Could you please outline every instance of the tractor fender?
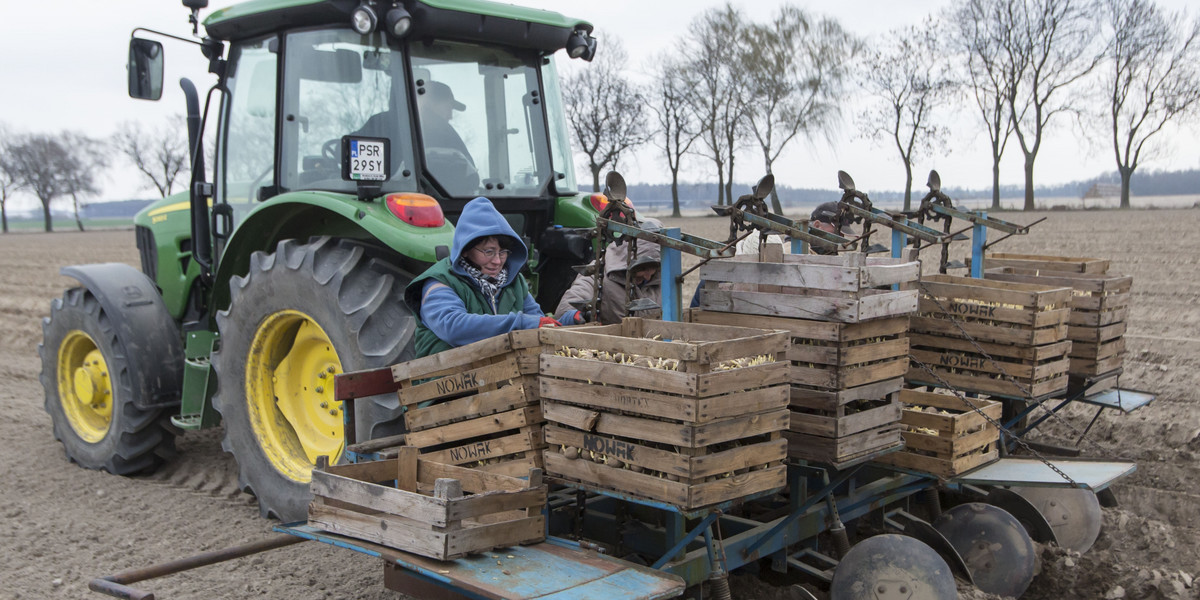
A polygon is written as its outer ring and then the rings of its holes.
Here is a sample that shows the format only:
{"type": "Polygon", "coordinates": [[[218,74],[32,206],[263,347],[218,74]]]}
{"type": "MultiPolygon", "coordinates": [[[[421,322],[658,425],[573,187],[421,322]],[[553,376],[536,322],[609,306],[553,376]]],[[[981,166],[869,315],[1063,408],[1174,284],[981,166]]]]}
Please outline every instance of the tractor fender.
{"type": "Polygon", "coordinates": [[[142,393],[134,393],[134,405],[141,409],[160,408],[177,405],[180,401],[184,356],[178,327],[166,307],[154,283],[137,269],[123,263],[105,263],[62,267],[59,273],[77,280],[97,299],[105,315],[110,319],[129,366],[130,387],[142,393]]]}
{"type": "Polygon", "coordinates": [[[452,242],[454,228],[449,221],[437,228],[419,228],[404,223],[394,216],[379,202],[360,202],[341,194],[305,191],[282,194],[259,206],[247,214],[230,237],[222,253],[215,276],[210,310],[214,312],[228,308],[229,302],[228,283],[233,276],[246,273],[249,269],[250,257],[256,251],[270,252],[281,240],[292,239],[303,241],[320,236],[361,240],[389,249],[402,264],[398,265],[406,271],[420,272],[437,260],[434,250],[437,245],[449,246],[452,242]]]}

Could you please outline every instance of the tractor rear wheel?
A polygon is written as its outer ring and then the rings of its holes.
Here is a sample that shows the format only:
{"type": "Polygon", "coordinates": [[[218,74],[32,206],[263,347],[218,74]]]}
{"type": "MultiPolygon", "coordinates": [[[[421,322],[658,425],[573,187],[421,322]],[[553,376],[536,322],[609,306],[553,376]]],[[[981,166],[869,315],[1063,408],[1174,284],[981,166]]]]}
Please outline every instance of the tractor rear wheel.
{"type": "MultiPolygon", "coordinates": [[[[403,290],[411,278],[391,265],[376,248],[352,241],[321,237],[304,244],[293,239],[280,242],[273,253],[257,252],[251,256],[248,273],[231,281],[229,308],[217,314],[221,345],[211,360],[219,382],[214,404],[225,422],[224,448],[238,460],[240,486],[257,497],[262,515],[287,522],[305,519],[309,495],[308,486],[317,456],[328,456],[331,463],[339,461],[345,447],[342,404],[334,399],[333,377],[339,373],[383,366],[410,359],[415,322],[403,301],[403,290]]],[[[361,399],[356,404],[358,441],[402,432],[402,411],[394,394],[361,399]]]]}
{"type": "Polygon", "coordinates": [[[45,393],[45,409],[52,419],[54,435],[63,445],[68,458],[83,467],[125,476],[152,470],[174,455],[176,430],[169,424],[163,408],[138,408],[149,399],[137,397],[146,392],[131,373],[131,353],[142,340],[122,339],[98,299],[84,287],[68,289],[62,298],[52,301],[50,317],[43,319],[43,341],[38,348],[42,363],[41,380],[45,393]]]}

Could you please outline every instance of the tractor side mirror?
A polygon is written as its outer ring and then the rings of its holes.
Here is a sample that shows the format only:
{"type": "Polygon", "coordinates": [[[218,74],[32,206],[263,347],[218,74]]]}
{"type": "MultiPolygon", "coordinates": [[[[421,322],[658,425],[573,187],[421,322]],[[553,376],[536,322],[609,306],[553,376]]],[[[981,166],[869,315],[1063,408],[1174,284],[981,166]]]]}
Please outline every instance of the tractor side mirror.
{"type": "Polygon", "coordinates": [[[163,49],[160,42],[139,38],[132,38],[130,42],[127,68],[128,76],[128,94],[133,98],[158,101],[161,97],[163,84],[163,49]]]}

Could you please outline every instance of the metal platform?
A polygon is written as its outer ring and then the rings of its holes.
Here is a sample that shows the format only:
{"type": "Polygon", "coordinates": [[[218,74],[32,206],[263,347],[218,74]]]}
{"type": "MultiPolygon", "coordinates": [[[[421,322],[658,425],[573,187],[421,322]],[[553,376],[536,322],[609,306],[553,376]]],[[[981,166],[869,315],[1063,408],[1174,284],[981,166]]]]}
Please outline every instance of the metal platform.
{"type": "Polygon", "coordinates": [[[1112,388],[1093,395],[1081,397],[1077,401],[1105,408],[1118,409],[1128,414],[1147,405],[1156,399],[1156,395],[1148,392],[1116,388],[1112,388]]]}
{"type": "MultiPolygon", "coordinates": [[[[1059,487],[1075,487],[1037,458],[1006,457],[951,479],[948,483],[959,484],[996,486],[1059,487]]],[[[1136,464],[1131,462],[1081,459],[1065,459],[1057,458],[1049,460],[1053,465],[1065,473],[1083,488],[1098,492],[1105,489],[1115,481],[1136,471],[1136,464]]]]}
{"type": "Polygon", "coordinates": [[[684,591],[684,581],[677,576],[617,559],[552,538],[547,542],[524,546],[517,546],[452,561],[438,561],[379,545],[322,531],[303,524],[276,526],[278,531],[379,557],[424,580],[470,598],[517,600],[603,600],[614,599],[647,600],[676,597],[684,591]]]}

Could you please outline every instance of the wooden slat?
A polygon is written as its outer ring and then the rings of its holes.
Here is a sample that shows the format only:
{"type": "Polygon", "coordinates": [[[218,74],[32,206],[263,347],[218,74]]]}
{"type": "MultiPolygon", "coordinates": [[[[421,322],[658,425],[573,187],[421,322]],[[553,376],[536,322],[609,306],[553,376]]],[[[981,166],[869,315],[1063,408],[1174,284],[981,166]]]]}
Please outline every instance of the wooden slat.
{"type": "Polygon", "coordinates": [[[697,375],[630,365],[622,365],[594,360],[563,357],[550,354],[542,354],[540,372],[543,377],[553,377],[588,382],[592,384],[610,383],[627,387],[633,387],[662,392],[693,396],[697,394],[698,388],[697,375]]]}
{"type": "Polygon", "coordinates": [[[1126,320],[1128,313],[1128,307],[1104,311],[1088,311],[1072,309],[1068,323],[1072,326],[1086,326],[1097,327],[1111,325],[1126,320]]]}
{"type": "Polygon", "coordinates": [[[701,307],[707,310],[780,317],[834,321],[846,323],[856,323],[863,320],[893,316],[911,313],[916,309],[917,295],[916,290],[891,292],[869,295],[859,299],[809,295],[783,294],[768,294],[756,292],[716,290],[705,289],[701,294],[701,307]]]}
{"type": "Polygon", "coordinates": [[[902,441],[898,423],[838,438],[828,438],[792,432],[783,432],[789,443],[788,451],[789,457],[837,464],[842,462],[864,458],[894,447],[902,441]]]}
{"type": "Polygon", "coordinates": [[[1002,267],[1000,268],[989,268],[985,273],[985,279],[1003,281],[1008,281],[1056,287],[1070,287],[1076,290],[1094,293],[1120,293],[1130,291],[1133,277],[1111,274],[1075,273],[1058,271],[1046,271],[1017,267],[1002,267]]]}
{"type": "Polygon", "coordinates": [[[810,367],[793,364],[789,371],[789,381],[794,385],[818,387],[833,389],[846,389],[903,376],[907,370],[908,360],[902,356],[895,359],[863,366],[830,368],[824,367],[810,367]]]}
{"type": "Polygon", "coordinates": [[[1054,288],[1046,286],[945,275],[928,275],[921,278],[920,287],[922,294],[947,300],[956,299],[967,299],[983,302],[1019,305],[1024,307],[1039,308],[1055,304],[1067,304],[1071,295],[1071,288],[1067,287],[1054,288]]]}
{"type": "Polygon", "coordinates": [[[1001,344],[976,340],[973,342],[964,338],[913,333],[908,336],[910,348],[958,351],[972,353],[982,352],[994,357],[1013,358],[1035,363],[1062,356],[1073,347],[1069,340],[1035,346],[1027,345],[1001,344]]]}
{"type": "Polygon", "coordinates": [[[1069,327],[1067,338],[1073,341],[1088,342],[1104,342],[1118,338],[1126,333],[1127,323],[1124,322],[1114,323],[1114,324],[1102,327],[1069,327]]]}
{"type": "Polygon", "coordinates": [[[521,376],[515,357],[511,356],[501,362],[472,369],[461,370],[421,384],[399,390],[398,394],[401,403],[407,406],[430,400],[469,393],[515,379],[521,376]]]}
{"type": "Polygon", "coordinates": [[[700,270],[700,278],[706,281],[749,284],[757,284],[763,282],[770,282],[775,285],[790,287],[818,289],[845,292],[858,292],[863,286],[860,279],[860,268],[813,264],[802,266],[791,264],[743,262],[717,260],[705,263],[700,270]]]}
{"type": "Polygon", "coordinates": [[[433,451],[429,451],[422,455],[426,459],[450,465],[461,465],[508,456],[516,453],[536,450],[539,446],[532,443],[526,430],[521,430],[514,434],[502,437],[473,441],[459,446],[433,451]]]}
{"type": "Polygon", "coordinates": [[[901,413],[901,405],[897,400],[881,406],[840,417],[825,416],[793,411],[790,420],[789,431],[825,437],[841,437],[900,421],[901,413]]]}
{"type": "Polygon", "coordinates": [[[989,268],[1009,266],[1030,269],[1102,274],[1107,272],[1109,261],[1105,259],[1080,257],[1068,257],[1006,253],[992,253],[985,256],[985,267],[989,268]]]}
{"type": "Polygon", "coordinates": [[[790,403],[791,407],[831,411],[835,411],[840,406],[850,402],[862,400],[878,400],[900,390],[903,386],[903,377],[897,377],[892,379],[873,383],[843,390],[818,390],[792,386],[790,390],[790,403]]]}
{"type": "Polygon", "coordinates": [[[893,265],[867,265],[862,268],[861,283],[863,287],[877,287],[911,282],[919,280],[921,265],[917,261],[893,265]]]}
{"type": "Polygon", "coordinates": [[[583,348],[614,353],[636,354],[646,356],[677,359],[685,362],[698,359],[696,346],[692,344],[602,334],[568,328],[563,329],[549,328],[543,335],[543,340],[555,350],[563,346],[578,348],[583,348]]]}
{"type": "MultiPolygon", "coordinates": [[[[947,383],[959,390],[1023,398],[1030,397],[1036,399],[1047,397],[1065,390],[1067,386],[1067,376],[1063,375],[1030,385],[1023,383],[1024,391],[1006,379],[996,379],[983,375],[974,375],[959,373],[950,373],[943,369],[931,366],[930,368],[947,383]]],[[[906,380],[923,384],[937,384],[925,371],[914,366],[909,370],[906,380]]],[[[1062,359],[1066,363],[1069,367],[1069,359],[1062,359]]]]}
{"type": "MultiPolygon", "coordinates": [[[[314,496],[328,498],[383,513],[402,514],[407,518],[435,525],[444,525],[447,521],[446,502],[419,494],[316,470],[314,470],[310,486],[310,490],[314,496]]],[[[394,467],[396,462],[389,461],[394,467]]]]}
{"type": "Polygon", "coordinates": [[[543,515],[466,528],[449,534],[447,538],[447,555],[452,557],[465,555],[474,552],[488,551],[494,548],[512,546],[522,543],[536,542],[544,539],[545,522],[543,515]]]}
{"type": "Polygon", "coordinates": [[[442,464],[427,460],[421,460],[419,464],[418,477],[420,482],[431,484],[440,478],[450,478],[460,480],[463,490],[472,493],[500,490],[516,491],[526,489],[528,482],[512,477],[491,474],[472,469],[442,464]]]}
{"type": "Polygon", "coordinates": [[[406,522],[400,518],[385,514],[367,514],[327,504],[318,499],[309,504],[308,519],[310,525],[329,532],[360,539],[370,542],[441,560],[446,559],[446,533],[430,531],[406,522]]]}
{"type": "Polygon", "coordinates": [[[1071,310],[1065,306],[1061,309],[1049,310],[1041,310],[1034,308],[1015,309],[998,306],[990,306],[954,299],[940,298],[936,300],[922,295],[917,308],[923,316],[935,316],[946,318],[978,320],[982,322],[1013,323],[1034,327],[1047,327],[1061,324],[1067,321],[1071,310]]]}
{"type": "Polygon", "coordinates": [[[1046,345],[1067,339],[1067,325],[1062,325],[1053,327],[1034,329],[1019,327],[1003,327],[971,322],[953,322],[943,319],[915,316],[910,318],[910,327],[914,333],[938,336],[963,338],[964,333],[977,341],[1019,345],[1046,345]]]}
{"type": "Polygon", "coordinates": [[[544,421],[537,406],[532,406],[472,419],[417,432],[408,432],[407,443],[418,448],[425,448],[476,437],[538,424],[544,421]]]}
{"type": "Polygon", "coordinates": [[[1073,342],[1069,354],[1071,358],[1100,359],[1108,358],[1124,352],[1125,350],[1125,338],[1122,337],[1108,342],[1073,342]]]}
{"type": "MultiPolygon", "coordinates": [[[[599,413],[593,432],[693,448],[784,430],[787,425],[789,411],[785,408],[761,413],[745,415],[694,425],[608,413],[599,413]]],[[[587,420],[580,418],[582,414],[590,411],[548,400],[543,402],[546,420],[553,423],[560,423],[586,431],[587,420]]]]}
{"type": "Polygon", "coordinates": [[[784,384],[788,382],[791,366],[787,361],[779,360],[778,361],[761,365],[700,374],[696,376],[697,388],[696,395],[701,398],[705,398],[764,387],[784,384]]]}
{"type": "Polygon", "coordinates": [[[485,339],[480,341],[395,365],[391,367],[393,377],[396,382],[439,376],[443,374],[462,370],[467,367],[478,366],[473,363],[505,354],[513,349],[512,342],[509,333],[485,339]]]}
{"type": "Polygon", "coordinates": [[[515,409],[527,405],[536,400],[536,394],[530,397],[523,383],[518,382],[513,385],[507,385],[501,388],[435,404],[424,408],[411,407],[404,415],[406,425],[409,431],[418,431],[446,424],[456,420],[479,417],[515,409]]]}

